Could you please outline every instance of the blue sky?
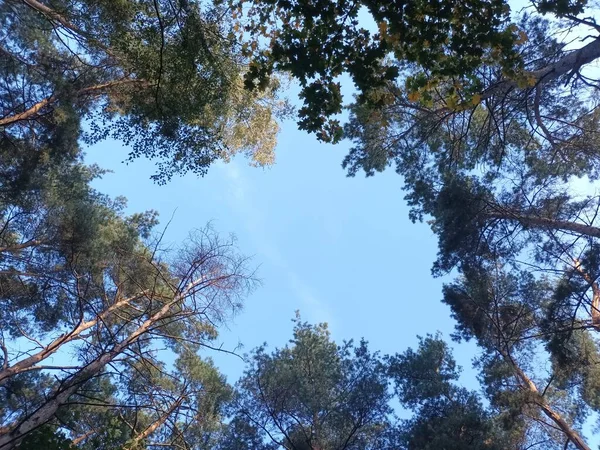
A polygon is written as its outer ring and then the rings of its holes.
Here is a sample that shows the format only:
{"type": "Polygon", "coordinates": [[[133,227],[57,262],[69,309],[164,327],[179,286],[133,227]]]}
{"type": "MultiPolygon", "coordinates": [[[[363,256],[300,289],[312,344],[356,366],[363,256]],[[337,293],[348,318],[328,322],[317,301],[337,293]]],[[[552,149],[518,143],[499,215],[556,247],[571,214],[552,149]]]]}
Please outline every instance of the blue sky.
{"type": "MultiPolygon", "coordinates": [[[[297,309],[308,322],[327,322],[336,341],[366,338],[373,349],[390,355],[417,344],[417,336],[440,332],[449,342],[454,326],[449,309],[440,302],[443,279],[434,279],[429,272],[438,248],[436,238],[426,224],[413,224],[408,219],[408,209],[403,199],[402,180],[393,170],[371,177],[348,178],[340,164],[348,149],[348,142],[333,146],[320,143],[312,136],[297,130],[294,122],[283,124],[278,144],[276,165],[269,169],[252,168],[242,156],[228,164],[217,163],[203,179],[192,175],[174,179],[165,186],[157,186],[149,178],[154,172],[153,163],[143,159],[128,165],[122,163],[128,152],[120,143],[108,141],[87,149],[87,161],[113,171],[94,184],[100,191],[112,196],[123,195],[128,198],[130,212],[152,209],[159,211],[163,225],[173,217],[164,239],[173,246],[183,241],[189,232],[210,222],[219,233],[235,233],[241,252],[253,257],[263,284],[246,301],[244,310],[220,334],[220,345],[243,354],[266,341],[271,348],[285,345],[291,337],[293,316],[297,309]]],[[[473,343],[453,344],[455,357],[464,370],[461,382],[469,388],[477,388],[476,372],[471,368],[471,360],[480,353],[473,343]]],[[[241,375],[245,363],[234,356],[212,352],[208,353],[232,383],[241,375]]],[[[593,416],[585,426],[588,438],[594,426],[593,416]]],[[[516,12],[526,4],[516,0],[511,4],[516,12]]],[[[374,26],[369,17],[362,15],[363,24],[374,26]]],[[[342,83],[346,89],[351,85],[345,78],[342,83]]],[[[598,438],[589,441],[597,447],[598,438]]]]}
{"type": "MultiPolygon", "coordinates": [[[[335,341],[365,338],[373,349],[389,355],[418,344],[417,336],[439,332],[449,341],[454,325],[449,308],[440,302],[443,282],[451,280],[432,278],[430,269],[437,253],[437,239],[426,224],[410,222],[402,188],[402,179],[392,169],[370,178],[359,176],[348,178],[340,164],[350,144],[328,145],[320,143],[313,136],[296,129],[295,122],[283,124],[279,139],[276,164],[270,169],[252,168],[242,156],[227,164],[218,162],[203,179],[192,175],[176,178],[164,186],[155,185],[149,178],[154,172],[154,163],[142,159],[128,165],[122,163],[128,150],[112,140],[87,149],[87,161],[113,171],[94,183],[98,190],[112,196],[125,195],[131,212],[153,209],[158,210],[163,226],[173,217],[165,236],[166,243],[176,245],[184,240],[190,231],[211,222],[214,229],[222,234],[235,233],[240,251],[253,257],[263,284],[246,300],[244,310],[220,333],[219,346],[242,354],[265,342],[272,348],[284,346],[292,336],[292,319],[297,309],[309,323],[328,322],[335,341]]],[[[462,385],[472,389],[480,387],[470,361],[481,351],[472,343],[453,344],[455,358],[463,368],[462,385]]],[[[231,383],[235,382],[244,371],[244,362],[235,356],[216,352],[207,352],[231,383]]],[[[596,419],[595,415],[586,422],[585,433],[590,439],[596,419]]],[[[407,417],[408,412],[398,409],[399,417],[407,417]]],[[[590,444],[597,447],[599,440],[591,437],[590,444]]]]}
{"type": "MultiPolygon", "coordinates": [[[[165,186],[157,186],[148,178],[153,172],[153,163],[143,160],[127,165],[121,163],[128,151],[118,143],[109,141],[87,149],[87,160],[113,171],[94,184],[100,191],[113,196],[123,195],[128,198],[130,212],[152,209],[158,210],[163,225],[174,215],[165,237],[167,243],[176,244],[184,240],[190,231],[210,221],[218,232],[236,234],[241,251],[253,257],[263,284],[247,300],[244,309],[221,335],[222,348],[235,349],[239,342],[244,345],[241,354],[266,341],[271,346],[283,346],[291,338],[293,312],[299,309],[304,319],[313,322],[329,322],[334,340],[367,338],[372,349],[387,353],[399,352],[417,343],[416,336],[440,331],[447,337],[454,327],[448,308],[440,303],[442,280],[431,278],[430,269],[436,253],[436,239],[426,224],[412,224],[408,219],[399,176],[392,170],[368,179],[362,176],[347,178],[340,164],[349,144],[333,146],[319,143],[314,137],[296,130],[295,123],[285,123],[279,138],[276,163],[270,170],[249,167],[245,158],[237,158],[229,164],[220,163],[212,167],[204,179],[192,175],[174,179],[165,186]]],[[[218,365],[231,381],[235,381],[243,370],[243,362],[233,356],[212,354],[218,365]]],[[[456,355],[460,363],[468,370],[475,346],[469,345],[467,349],[460,349],[456,355]]]]}

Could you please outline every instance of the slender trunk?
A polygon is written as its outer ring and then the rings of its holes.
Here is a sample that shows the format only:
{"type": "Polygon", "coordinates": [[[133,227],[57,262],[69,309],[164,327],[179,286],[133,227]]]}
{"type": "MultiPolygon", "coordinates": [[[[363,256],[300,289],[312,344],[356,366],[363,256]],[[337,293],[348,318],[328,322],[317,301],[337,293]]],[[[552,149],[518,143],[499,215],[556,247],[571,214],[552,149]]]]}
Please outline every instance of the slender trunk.
{"type": "Polygon", "coordinates": [[[72,439],[71,443],[74,447],[78,445],[89,437],[96,433],[98,431],[94,429],[92,429],[81,435],[73,439],[72,439]]]}
{"type": "MultiPolygon", "coordinates": [[[[539,86],[574,71],[579,70],[582,66],[592,62],[600,57],[600,38],[596,38],[584,46],[567,54],[557,61],[541,69],[527,73],[528,76],[535,80],[535,85],[539,86]]],[[[500,93],[505,93],[514,88],[519,88],[518,83],[513,80],[506,79],[492,86],[482,93],[482,100],[489,98],[500,93]]]]}
{"type": "Polygon", "coordinates": [[[550,406],[546,400],[540,393],[536,386],[533,382],[514,361],[507,355],[503,354],[504,357],[513,367],[517,376],[523,384],[524,389],[528,390],[536,396],[536,403],[547,417],[554,422],[557,426],[579,450],[592,450],[575,429],[573,429],[567,421],[550,406]]]}
{"type": "Polygon", "coordinates": [[[485,213],[486,217],[493,219],[512,220],[517,221],[524,226],[575,232],[578,234],[598,238],[600,238],[600,228],[580,223],[556,219],[525,214],[518,211],[508,210],[498,210],[489,213],[485,213]]]}
{"type": "Polygon", "coordinates": [[[181,396],[171,405],[167,411],[163,414],[154,422],[147,427],[140,433],[135,436],[131,441],[131,443],[128,448],[136,448],[137,444],[138,444],[149,436],[156,431],[159,427],[163,425],[172,413],[183,403],[184,398],[185,397],[181,396]]]}
{"type": "Polygon", "coordinates": [[[539,81],[546,82],[553,80],[569,73],[574,70],[579,70],[582,66],[592,62],[600,57],[600,38],[596,38],[581,48],[573,51],[567,54],[559,60],[541,69],[530,73],[539,81]]]}
{"type": "MultiPolygon", "coordinates": [[[[596,38],[584,46],[567,54],[557,61],[541,69],[525,73],[525,74],[535,81],[534,86],[539,86],[569,73],[580,69],[581,67],[594,61],[600,57],[600,38],[596,38]]],[[[513,89],[522,89],[516,80],[511,79],[504,79],[492,85],[481,93],[481,101],[485,100],[497,95],[504,95],[513,89]]],[[[471,109],[473,104],[469,103],[458,106],[458,110],[463,105],[466,109],[471,109]]],[[[442,113],[448,111],[449,107],[444,107],[435,112],[442,113]]]]}
{"type": "Polygon", "coordinates": [[[6,126],[19,121],[28,119],[33,116],[45,107],[56,100],[56,96],[51,96],[37,103],[28,109],[21,113],[10,116],[0,119],[0,126],[6,126]]]}
{"type": "Polygon", "coordinates": [[[592,323],[598,330],[600,327],[600,287],[597,281],[591,277],[588,273],[584,271],[579,260],[574,260],[574,266],[576,271],[581,274],[585,281],[588,282],[591,287],[592,291],[591,316],[592,323]]]}
{"type": "Polygon", "coordinates": [[[20,244],[17,244],[9,246],[0,247],[0,253],[9,252],[14,252],[25,249],[42,245],[44,243],[43,241],[35,240],[31,240],[27,241],[20,244]]]}
{"type": "Polygon", "coordinates": [[[600,291],[598,290],[596,284],[596,288],[593,292],[592,306],[591,310],[592,322],[595,327],[600,327],[600,291]]]}
{"type": "MultiPolygon", "coordinates": [[[[531,227],[574,232],[580,235],[589,237],[600,238],[600,228],[580,223],[546,217],[542,217],[524,213],[519,211],[492,206],[493,211],[484,214],[488,219],[513,220],[518,222],[525,227],[531,227]]],[[[591,318],[594,325],[600,326],[600,288],[595,280],[581,270],[579,263],[575,260],[575,268],[591,286],[592,292],[591,318]]]]}
{"type": "Polygon", "coordinates": [[[147,294],[145,292],[135,296],[118,301],[101,313],[94,319],[82,323],[70,332],[62,335],[51,342],[41,350],[34,354],[0,371],[0,386],[6,383],[9,378],[17,374],[34,369],[35,365],[52,355],[57,351],[65,344],[73,341],[79,338],[82,333],[96,325],[100,321],[105,320],[111,313],[135,300],[147,294]]]}
{"type": "Polygon", "coordinates": [[[50,421],[61,405],[67,402],[70,397],[86,382],[101,372],[103,368],[119,355],[128,347],[134,343],[158,321],[165,317],[169,311],[176,303],[180,302],[182,297],[178,295],[175,299],[165,304],[159,311],[149,318],[125,339],[118,344],[110,351],[101,355],[86,366],[64,381],[54,393],[41,407],[17,424],[11,427],[11,431],[0,435],[0,449],[14,449],[20,440],[27,434],[38,427],[50,421]]]}
{"type": "Polygon", "coordinates": [[[66,28],[78,34],[84,35],[84,33],[77,27],[71,23],[63,16],[51,8],[46,5],[35,0],[22,0],[26,5],[44,15],[48,18],[54,21],[59,23],[66,28]]]}
{"type": "MultiPolygon", "coordinates": [[[[38,102],[23,112],[9,116],[0,119],[0,125],[5,127],[20,121],[32,119],[45,107],[59,100],[58,96],[50,96],[38,102]]],[[[76,96],[81,97],[90,94],[101,94],[114,87],[126,84],[134,84],[149,85],[148,81],[133,79],[126,79],[122,80],[118,80],[84,88],[76,92],[76,96]]]]}

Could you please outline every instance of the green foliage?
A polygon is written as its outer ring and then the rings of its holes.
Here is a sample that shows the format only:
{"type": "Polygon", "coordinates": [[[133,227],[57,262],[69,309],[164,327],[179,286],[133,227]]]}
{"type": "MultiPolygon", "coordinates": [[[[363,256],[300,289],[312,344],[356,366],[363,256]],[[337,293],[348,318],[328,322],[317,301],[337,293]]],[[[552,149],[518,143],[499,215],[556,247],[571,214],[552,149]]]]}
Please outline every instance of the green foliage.
{"type": "Polygon", "coordinates": [[[468,390],[459,385],[460,370],[452,356],[449,346],[438,337],[428,336],[420,341],[417,349],[383,358],[369,353],[364,340],[357,347],[348,342],[339,347],[332,341],[325,325],[309,325],[296,318],[291,344],[268,355],[263,345],[254,352],[247,371],[236,387],[236,397],[231,407],[232,419],[219,449],[270,449],[281,448],[298,450],[389,449],[423,450],[444,448],[454,450],[475,448],[483,450],[518,448],[522,433],[522,414],[509,422],[500,409],[486,407],[477,392],[468,390]],[[390,383],[394,388],[394,394],[404,409],[412,413],[410,419],[398,420],[391,413],[390,402],[392,398],[390,383]]]}
{"type": "Polygon", "coordinates": [[[277,98],[278,85],[275,79],[264,92],[254,95],[242,89],[245,61],[232,34],[232,25],[224,9],[206,2],[186,1],[177,6],[165,1],[120,2],[83,0],[76,2],[55,1],[50,4],[11,1],[0,6],[1,51],[0,125],[4,130],[1,143],[2,153],[11,152],[16,147],[29,164],[39,163],[41,158],[72,157],[78,154],[77,142],[82,138],[89,144],[108,138],[116,139],[130,147],[129,161],[142,156],[155,159],[159,167],[154,180],[164,182],[175,174],[189,172],[204,174],[212,162],[218,159],[228,159],[237,152],[245,152],[256,165],[273,164],[274,141],[279,129],[275,119],[278,114],[285,114],[286,104],[277,98]],[[248,142],[242,140],[240,134],[248,134],[248,142]]]}
{"type": "Polygon", "coordinates": [[[261,432],[252,422],[240,417],[234,417],[227,425],[222,438],[217,445],[217,450],[277,450],[277,445],[272,442],[266,443],[261,432]]]}
{"type": "Polygon", "coordinates": [[[236,419],[248,422],[258,428],[261,441],[271,440],[275,444],[287,449],[358,449],[385,448],[385,437],[391,426],[388,417],[390,410],[385,367],[378,355],[370,353],[364,340],[357,347],[350,343],[338,346],[332,341],[326,325],[309,325],[297,317],[295,321],[294,336],[289,345],[270,354],[262,346],[254,352],[248,368],[237,386],[237,396],[235,409],[236,419]]]}
{"type": "Polygon", "coordinates": [[[153,230],[158,221],[154,212],[126,215],[124,199],[112,200],[91,188],[89,183],[103,172],[74,161],[53,162],[36,165],[28,175],[11,186],[9,170],[7,189],[0,191],[0,216],[3,224],[0,233],[0,394],[0,446],[29,445],[63,446],[71,442],[89,449],[142,448],[154,443],[210,449],[223,426],[223,410],[232,392],[213,364],[199,355],[202,348],[217,337],[217,327],[238,311],[244,297],[255,283],[245,258],[238,254],[234,241],[222,240],[210,227],[193,233],[178,251],[164,252],[153,230]]]}
{"type": "Polygon", "coordinates": [[[451,383],[457,380],[459,375],[459,369],[451,355],[448,345],[438,337],[428,336],[424,339],[420,339],[419,347],[417,351],[409,349],[403,354],[396,355],[390,359],[390,373],[395,382],[397,395],[402,403],[413,407],[440,396],[449,395],[452,387],[451,383]]]}
{"type": "Polygon", "coordinates": [[[405,448],[413,450],[430,450],[443,448],[448,450],[477,449],[503,449],[510,448],[507,442],[502,441],[494,432],[494,425],[475,394],[460,390],[454,394],[451,400],[438,398],[427,403],[419,410],[419,414],[405,425],[403,440],[405,448]]]}
{"type": "Polygon", "coordinates": [[[402,405],[415,411],[413,417],[401,424],[400,437],[401,447],[410,450],[424,450],[444,448],[449,450],[470,449],[497,449],[516,448],[516,443],[512,441],[510,430],[499,423],[495,411],[486,409],[477,393],[461,387],[457,384],[460,370],[456,365],[448,345],[438,337],[429,336],[420,339],[418,350],[409,349],[403,353],[389,358],[389,374],[394,383],[396,393],[402,405]]]}
{"type": "Polygon", "coordinates": [[[29,450],[45,449],[50,450],[71,450],[75,448],[69,439],[66,439],[62,433],[48,426],[43,426],[31,433],[23,440],[19,446],[20,449],[29,450]]]}
{"type": "Polygon", "coordinates": [[[140,449],[156,445],[188,448],[325,450],[402,448],[413,449],[589,448],[579,432],[585,420],[600,408],[597,333],[600,328],[600,229],[595,223],[600,203],[596,194],[575,192],[573,178],[596,180],[600,173],[600,120],[596,82],[586,69],[600,57],[600,38],[587,1],[532,2],[535,12],[514,17],[504,0],[390,2],[386,0],[345,1],[273,0],[211,4],[194,2],[58,1],[47,3],[10,1],[0,4],[0,114],[0,345],[0,446],[109,448],[140,449]],[[248,368],[233,392],[211,362],[199,356],[200,349],[217,336],[217,326],[237,310],[253,282],[243,257],[208,229],[192,236],[179,252],[165,253],[153,236],[157,216],[152,212],[127,216],[123,199],[110,200],[89,187],[103,171],[82,165],[79,143],[115,138],[131,147],[130,160],[141,156],[157,159],[159,183],[188,170],[202,175],[213,161],[245,152],[256,166],[272,164],[278,116],[290,112],[278,96],[278,77],[283,71],[301,84],[299,125],[325,141],[351,140],[354,144],[343,164],[351,176],[361,171],[370,176],[393,165],[403,178],[412,221],[427,220],[440,241],[434,276],[457,271],[458,278],[444,287],[444,300],[457,324],[456,340],[473,339],[483,352],[475,359],[485,397],[459,385],[459,372],[446,344],[436,337],[422,338],[418,348],[385,359],[369,351],[366,342],[334,344],[325,325],[310,325],[297,318],[291,343],[270,353],[262,346],[252,354],[248,368]],[[573,52],[564,46],[559,26],[584,26],[594,34],[573,52]],[[358,91],[344,127],[337,116],[344,111],[340,76],[348,74],[358,91]],[[391,382],[399,402],[413,414],[399,423],[391,416],[391,382]],[[368,12],[379,28],[375,34],[359,24],[359,11],[368,12]],[[73,355],[72,366],[49,366],[50,356],[73,355]]]}
{"type": "MultiPolygon", "coordinates": [[[[253,3],[245,30],[259,36],[266,23],[272,24],[273,29],[267,37],[272,40],[266,58],[257,58],[257,65],[262,63],[265,69],[250,73],[249,84],[265,76],[273,69],[288,71],[301,82],[303,90],[301,96],[306,106],[300,110],[300,128],[317,133],[320,139],[337,141],[340,137],[338,122],[329,118],[341,111],[342,102],[336,77],[345,72],[349,74],[366,102],[366,92],[381,87],[399,75],[398,67],[385,61],[387,55],[392,54],[399,60],[418,64],[433,77],[458,75],[467,79],[469,73],[482,64],[485,48],[498,47],[505,58],[515,58],[512,47],[514,39],[512,30],[506,27],[509,10],[504,2],[475,2],[459,7],[450,2],[433,5],[427,2],[411,2],[404,4],[377,2],[290,2],[265,1],[253,3]],[[374,35],[359,25],[358,14],[361,7],[366,8],[379,26],[379,33],[374,35]],[[272,17],[275,12],[279,22],[273,22],[272,17]],[[423,20],[429,16],[437,20],[423,20]]],[[[415,74],[409,81],[412,89],[420,87],[423,77],[415,74]]]]}
{"type": "MultiPolygon", "coordinates": [[[[550,42],[538,41],[538,29],[529,22],[514,22],[508,2],[500,0],[473,0],[459,4],[449,1],[425,1],[393,2],[382,0],[346,1],[319,1],[307,0],[295,2],[273,0],[229,2],[240,22],[238,29],[251,37],[246,52],[252,59],[251,69],[245,79],[249,89],[263,85],[274,71],[289,72],[302,86],[300,97],[304,102],[299,121],[300,128],[316,133],[319,139],[337,142],[341,137],[341,128],[335,116],[341,112],[343,104],[338,79],[341,74],[348,74],[358,91],[357,104],[385,110],[401,104],[418,103],[427,108],[442,99],[447,109],[458,111],[478,106],[491,86],[490,77],[500,76],[524,87],[537,84],[528,71],[539,69],[531,67],[529,42],[533,40],[538,47],[547,47],[550,42]],[[367,29],[359,19],[359,11],[366,12],[378,27],[377,33],[367,29]],[[372,95],[390,86],[395,84],[395,89],[387,95],[372,95]]],[[[586,1],[532,2],[539,13],[569,18],[578,23],[573,17],[584,12],[588,6],[586,1]]]]}
{"type": "MultiPolygon", "coordinates": [[[[600,321],[599,259],[597,214],[600,201],[592,183],[599,175],[597,80],[586,68],[600,57],[598,28],[594,20],[580,16],[594,10],[584,2],[533,3],[538,12],[508,18],[507,12],[475,2],[455,8],[460,11],[477,4],[478,12],[471,14],[457,34],[444,10],[423,14],[423,24],[413,23],[410,33],[432,33],[395,45],[405,52],[392,49],[377,61],[400,68],[398,75],[382,83],[375,81],[360,86],[343,134],[354,143],[343,164],[351,176],[363,171],[368,177],[393,165],[403,180],[412,221],[427,221],[438,238],[439,252],[432,271],[435,276],[457,273],[459,279],[446,285],[443,297],[457,323],[456,339],[474,339],[486,354],[477,360],[483,386],[494,414],[494,430],[500,422],[521,445],[545,448],[589,448],[578,432],[584,420],[597,410],[597,337],[600,321]],[[579,48],[567,51],[558,30],[562,24],[592,32],[579,48]],[[480,16],[489,11],[498,22],[490,21],[485,39],[454,40],[486,27],[480,16]],[[449,49],[439,47],[434,32],[446,28],[449,49]],[[478,44],[475,51],[459,47],[461,42],[466,45],[478,44]]],[[[394,10],[393,6],[377,4],[379,9],[369,11],[378,20],[396,12],[402,18],[383,23],[374,41],[411,18],[412,6],[394,10]]],[[[368,65],[361,67],[382,77],[385,71],[368,65]]],[[[347,66],[337,64],[332,68],[354,76],[347,66]]],[[[439,404],[431,410],[451,411],[439,404]]],[[[415,10],[431,3],[415,3],[415,10]]],[[[349,52],[348,67],[355,60],[349,52]]]]}

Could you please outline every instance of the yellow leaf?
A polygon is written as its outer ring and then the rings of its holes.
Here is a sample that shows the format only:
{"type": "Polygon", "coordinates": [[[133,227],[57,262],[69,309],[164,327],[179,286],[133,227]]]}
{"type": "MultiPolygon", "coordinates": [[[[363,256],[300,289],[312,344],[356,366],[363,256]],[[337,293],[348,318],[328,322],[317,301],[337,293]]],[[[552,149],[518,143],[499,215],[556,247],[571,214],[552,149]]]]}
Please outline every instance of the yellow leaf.
{"type": "Polygon", "coordinates": [[[458,98],[454,95],[450,95],[446,100],[446,104],[448,107],[449,108],[455,110],[458,104],[458,98]]]}
{"type": "Polygon", "coordinates": [[[471,101],[474,106],[476,106],[480,104],[481,102],[481,96],[482,95],[478,94],[473,95],[473,96],[471,101]]]}
{"type": "Polygon", "coordinates": [[[408,100],[412,102],[414,102],[418,101],[420,97],[420,93],[417,91],[413,91],[415,92],[410,92],[408,95],[408,100]]]}
{"type": "Polygon", "coordinates": [[[522,30],[519,30],[518,35],[518,39],[516,39],[515,43],[518,45],[520,45],[528,41],[528,37],[526,33],[522,30]]]}

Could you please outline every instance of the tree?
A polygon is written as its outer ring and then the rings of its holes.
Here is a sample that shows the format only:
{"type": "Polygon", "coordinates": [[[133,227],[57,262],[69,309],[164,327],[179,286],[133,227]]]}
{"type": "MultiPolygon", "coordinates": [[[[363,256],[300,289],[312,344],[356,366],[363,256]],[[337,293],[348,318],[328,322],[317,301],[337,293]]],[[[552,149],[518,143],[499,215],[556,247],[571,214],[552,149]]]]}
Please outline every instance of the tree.
{"type": "Polygon", "coordinates": [[[420,339],[417,351],[410,348],[403,353],[388,358],[389,374],[395,385],[395,392],[402,406],[413,411],[414,415],[399,426],[398,434],[401,448],[409,450],[444,449],[450,450],[475,449],[487,450],[496,449],[520,448],[522,436],[522,426],[518,418],[509,421],[500,409],[485,407],[476,391],[463,388],[457,384],[460,372],[447,344],[437,336],[428,336],[420,339]]]}
{"type": "Polygon", "coordinates": [[[237,397],[234,404],[235,424],[246,424],[258,433],[259,441],[271,441],[279,448],[298,450],[330,450],[387,448],[385,442],[386,434],[391,430],[388,384],[385,366],[379,356],[369,352],[366,342],[362,341],[355,347],[350,341],[339,346],[332,342],[326,324],[314,325],[302,322],[298,315],[295,320],[294,337],[287,346],[268,355],[264,346],[254,350],[248,368],[236,388],[237,397]]]}
{"type": "Polygon", "coordinates": [[[90,188],[89,183],[99,171],[76,163],[64,163],[53,170],[34,171],[17,191],[1,192],[0,273],[0,350],[0,448],[13,448],[33,433],[61,432],[74,442],[100,449],[92,442],[133,448],[147,442],[168,445],[199,445],[220,426],[221,409],[229,394],[226,383],[210,362],[202,359],[198,353],[217,337],[217,327],[239,309],[243,298],[256,282],[245,258],[239,255],[233,239],[222,240],[210,227],[197,231],[178,251],[162,249],[160,240],[152,237],[156,219],[154,212],[125,216],[123,200],[111,200],[90,188]]]}
{"type": "Polygon", "coordinates": [[[289,71],[301,83],[306,107],[301,112],[300,127],[320,133],[323,140],[342,137],[335,115],[342,110],[337,76],[347,71],[358,89],[343,136],[354,144],[343,164],[351,176],[362,170],[369,176],[393,164],[404,181],[412,220],[433,219],[431,223],[440,240],[440,257],[434,268],[436,274],[445,273],[473,258],[486,255],[500,256],[512,262],[526,255],[543,270],[560,272],[589,286],[596,278],[594,241],[600,234],[594,223],[599,203],[597,196],[574,192],[568,182],[575,177],[597,178],[599,129],[596,85],[588,68],[600,55],[600,40],[595,34],[599,29],[594,20],[583,15],[592,9],[584,2],[532,2],[534,13],[512,16],[506,2],[469,2],[459,7],[449,3],[410,2],[404,5],[381,2],[302,2],[289,5],[285,2],[260,1],[249,10],[246,30],[256,35],[267,33],[272,50],[257,55],[248,82],[279,70],[289,71]],[[380,26],[377,35],[362,28],[356,17],[360,8],[365,7],[380,26]],[[571,50],[556,34],[565,29],[571,34],[584,33],[583,46],[571,50]],[[267,22],[268,14],[276,14],[280,21],[267,22]],[[557,20],[544,20],[543,14],[557,20]]]}
{"type": "MultiPolygon", "coordinates": [[[[554,1],[530,2],[532,14],[515,17],[508,2],[500,0],[474,0],[458,6],[449,1],[392,3],[384,1],[303,1],[292,3],[275,0],[250,1],[230,1],[231,6],[238,8],[236,15],[243,14],[241,28],[256,38],[246,50],[254,59],[246,80],[249,87],[259,85],[276,71],[287,71],[300,82],[305,106],[301,111],[300,127],[316,133],[323,140],[337,140],[342,137],[339,122],[334,118],[343,108],[338,76],[348,74],[358,90],[357,104],[380,110],[403,111],[407,116],[405,126],[409,134],[412,125],[426,118],[440,127],[463,122],[481,105],[496,115],[507,114],[514,118],[513,108],[502,108],[508,100],[511,105],[530,103],[530,119],[541,137],[554,139],[566,131],[555,129],[554,116],[544,111],[559,79],[566,80],[584,90],[594,83],[581,70],[600,56],[600,42],[595,35],[588,36],[586,45],[572,52],[549,35],[541,17],[545,15],[561,20],[567,31],[581,25],[586,33],[599,31],[596,22],[585,14],[593,11],[586,1],[554,1]],[[361,8],[377,23],[378,33],[367,29],[357,18],[361,8]]],[[[489,131],[502,133],[491,123],[489,131]]],[[[583,122],[591,116],[584,114],[579,117],[583,122]]],[[[570,111],[575,116],[583,111],[570,111]]]]}
{"type": "Polygon", "coordinates": [[[174,174],[190,171],[203,175],[210,164],[217,159],[227,159],[237,152],[246,152],[255,165],[272,165],[275,140],[278,128],[274,115],[284,112],[285,105],[277,99],[277,83],[272,83],[260,94],[244,92],[242,80],[245,62],[231,33],[233,26],[225,9],[208,3],[183,0],[176,2],[161,1],[117,2],[10,0],[0,6],[1,41],[0,78],[0,107],[1,147],[3,155],[15,154],[25,171],[31,164],[40,164],[49,158],[72,158],[79,154],[78,141],[82,137],[88,144],[110,137],[121,141],[131,148],[130,160],[143,156],[156,159],[158,164],[157,181],[164,182],[174,174]]]}
{"type": "Polygon", "coordinates": [[[370,354],[363,340],[357,347],[349,343],[339,346],[332,342],[325,324],[309,325],[296,317],[292,344],[267,355],[264,346],[255,350],[244,375],[238,383],[230,411],[232,415],[219,449],[367,449],[432,450],[442,448],[450,450],[480,449],[485,450],[523,448],[529,443],[523,414],[517,414],[495,403],[485,407],[479,392],[459,386],[460,369],[453,358],[449,347],[438,335],[420,338],[418,348],[381,358],[376,354],[370,354]],[[395,396],[406,412],[411,413],[409,419],[399,420],[392,414],[391,401],[395,396]]]}
{"type": "Polygon", "coordinates": [[[124,199],[110,199],[91,189],[90,182],[104,172],[81,164],[80,140],[90,143],[106,138],[118,138],[133,149],[130,158],[145,156],[159,159],[156,180],[162,183],[175,173],[189,171],[203,173],[214,159],[227,159],[240,150],[248,152],[255,164],[271,164],[277,126],[273,116],[286,105],[277,100],[275,83],[259,94],[243,91],[244,63],[229,32],[232,26],[218,6],[193,2],[39,2],[35,0],[13,0],[0,4],[0,77],[0,311],[0,447],[78,446],[92,448],[139,448],[152,444],[201,448],[208,445],[221,426],[221,411],[229,396],[229,388],[213,365],[198,354],[217,336],[217,327],[239,309],[244,295],[256,284],[246,259],[238,254],[234,240],[224,240],[209,228],[197,231],[179,251],[164,249],[153,230],[157,223],[155,212],[126,216],[124,199]]]}
{"type": "Polygon", "coordinates": [[[278,444],[266,441],[260,429],[251,422],[242,417],[234,417],[231,420],[225,427],[218,444],[216,448],[219,450],[240,450],[244,449],[267,450],[276,450],[278,444]]]}
{"type": "Polygon", "coordinates": [[[289,71],[301,84],[304,107],[299,127],[315,132],[324,140],[350,139],[354,145],[343,163],[350,176],[363,171],[368,177],[393,165],[404,180],[412,220],[427,220],[439,239],[439,253],[433,269],[434,276],[458,271],[459,279],[446,287],[445,299],[458,323],[458,336],[475,338],[486,354],[477,364],[493,406],[506,409],[521,421],[526,445],[544,448],[590,448],[580,430],[583,419],[596,411],[598,332],[600,318],[598,196],[592,183],[598,179],[598,78],[590,67],[600,56],[600,40],[592,6],[583,1],[532,1],[526,13],[511,15],[509,5],[504,1],[442,2],[297,2],[259,1],[250,10],[246,30],[257,36],[266,34],[272,51],[255,55],[255,69],[247,76],[248,85],[279,70],[289,71]],[[344,130],[334,116],[341,111],[342,100],[337,75],[348,73],[358,91],[344,130]],[[380,30],[375,34],[363,29],[357,18],[359,8],[369,12],[380,30]],[[264,31],[261,20],[274,13],[279,18],[264,31]],[[572,185],[577,178],[583,190],[572,185]]]}
{"type": "Polygon", "coordinates": [[[450,305],[457,322],[458,337],[468,339],[475,338],[484,351],[478,362],[490,401],[495,405],[517,412],[528,420],[542,425],[545,432],[545,439],[538,444],[544,447],[590,449],[580,430],[585,418],[597,410],[596,387],[600,379],[595,372],[598,351],[597,344],[585,327],[579,327],[571,323],[561,328],[556,328],[560,323],[548,321],[548,309],[552,310],[552,284],[536,278],[528,272],[506,271],[499,262],[492,266],[474,266],[465,271],[461,279],[445,288],[444,301],[450,305]]]}
{"type": "Polygon", "coordinates": [[[355,143],[343,164],[351,176],[362,170],[369,176],[393,164],[404,180],[413,221],[433,216],[434,229],[440,237],[441,255],[435,270],[447,273],[463,258],[487,251],[517,254],[531,243],[554,247],[552,261],[536,252],[536,264],[542,259],[556,271],[558,258],[581,277],[595,279],[593,268],[583,273],[582,255],[589,253],[582,241],[600,235],[592,223],[598,203],[596,197],[581,198],[567,186],[572,177],[598,178],[597,146],[599,133],[596,87],[588,68],[600,55],[600,44],[594,19],[581,16],[594,10],[584,2],[532,2],[533,14],[510,15],[510,6],[502,1],[474,1],[458,7],[451,2],[394,4],[383,2],[301,2],[290,5],[286,2],[264,1],[252,2],[245,29],[256,36],[266,33],[272,50],[255,55],[254,72],[249,72],[247,83],[278,70],[288,71],[300,82],[306,107],[301,112],[300,127],[319,133],[322,139],[333,140],[343,137],[335,116],[343,105],[336,77],[347,71],[358,89],[343,135],[355,143]],[[362,28],[356,15],[363,6],[380,26],[377,35],[362,28]],[[556,36],[564,29],[576,37],[578,32],[586,36],[581,47],[572,50],[556,36]],[[265,17],[275,13],[280,21],[268,22],[265,17]],[[568,255],[556,256],[560,249],[570,248],[568,255]],[[544,21],[543,14],[558,20],[544,21]],[[468,215],[460,209],[468,203],[468,215]]]}

